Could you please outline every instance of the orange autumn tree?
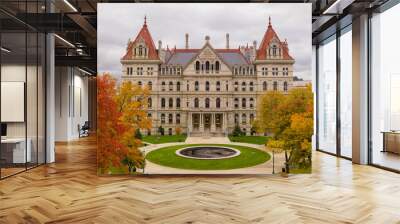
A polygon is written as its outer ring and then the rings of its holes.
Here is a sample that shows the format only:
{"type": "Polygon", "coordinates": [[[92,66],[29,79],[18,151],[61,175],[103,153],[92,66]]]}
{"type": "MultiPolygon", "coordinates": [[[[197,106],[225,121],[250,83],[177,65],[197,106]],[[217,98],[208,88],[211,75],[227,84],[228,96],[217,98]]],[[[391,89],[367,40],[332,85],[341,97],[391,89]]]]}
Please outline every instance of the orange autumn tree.
{"type": "Polygon", "coordinates": [[[144,157],[138,148],[141,144],[140,140],[135,139],[135,130],[139,128],[149,128],[151,124],[147,117],[146,111],[148,90],[132,84],[131,82],[123,82],[118,88],[114,78],[109,73],[98,76],[98,140],[98,162],[101,172],[105,172],[109,171],[111,167],[120,167],[127,164],[130,172],[133,167],[142,167],[144,163],[144,157]]]}
{"type": "Polygon", "coordinates": [[[121,114],[120,122],[122,122],[127,129],[121,137],[122,142],[128,149],[127,153],[122,161],[124,165],[128,165],[130,173],[136,171],[136,168],[144,168],[144,156],[139,149],[142,143],[141,139],[136,138],[136,131],[142,129],[149,129],[151,126],[151,120],[147,116],[148,97],[149,93],[148,87],[143,88],[139,85],[135,85],[129,81],[124,81],[121,85],[117,90],[116,100],[118,106],[118,110],[121,114]]]}

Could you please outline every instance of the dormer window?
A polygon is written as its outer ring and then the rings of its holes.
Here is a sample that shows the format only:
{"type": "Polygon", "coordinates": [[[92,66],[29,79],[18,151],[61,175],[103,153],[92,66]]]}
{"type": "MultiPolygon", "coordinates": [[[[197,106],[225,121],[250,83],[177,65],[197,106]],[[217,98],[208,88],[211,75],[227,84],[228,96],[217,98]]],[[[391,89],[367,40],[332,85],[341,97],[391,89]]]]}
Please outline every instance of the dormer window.
{"type": "Polygon", "coordinates": [[[277,47],[274,45],[272,48],[272,50],[273,54],[272,52],[273,56],[277,56],[277,47]]]}

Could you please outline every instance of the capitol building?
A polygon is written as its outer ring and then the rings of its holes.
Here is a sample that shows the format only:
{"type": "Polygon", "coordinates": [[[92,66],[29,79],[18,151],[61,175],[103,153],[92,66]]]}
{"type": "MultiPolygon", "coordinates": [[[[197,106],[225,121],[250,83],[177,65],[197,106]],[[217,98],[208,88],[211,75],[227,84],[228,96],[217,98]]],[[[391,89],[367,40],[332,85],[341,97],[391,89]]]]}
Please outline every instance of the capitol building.
{"type": "Polygon", "coordinates": [[[223,136],[232,132],[236,125],[249,135],[253,133],[252,124],[256,116],[257,99],[264,93],[271,90],[286,92],[293,87],[293,65],[296,61],[290,54],[288,42],[279,38],[272,25],[270,18],[266,26],[264,35],[259,46],[255,40],[251,46],[230,47],[229,34],[226,34],[226,43],[224,47],[214,46],[209,36],[205,36],[203,47],[199,49],[190,48],[189,35],[185,33],[185,45],[183,49],[163,47],[162,41],[158,41],[158,46],[156,47],[149,30],[145,19],[144,23],[136,38],[128,41],[125,55],[121,59],[123,71],[122,80],[128,80],[143,86],[147,85],[151,91],[148,101],[148,115],[153,121],[152,129],[145,134],[156,134],[161,125],[164,129],[166,134],[175,134],[177,128],[191,136],[223,136]]]}

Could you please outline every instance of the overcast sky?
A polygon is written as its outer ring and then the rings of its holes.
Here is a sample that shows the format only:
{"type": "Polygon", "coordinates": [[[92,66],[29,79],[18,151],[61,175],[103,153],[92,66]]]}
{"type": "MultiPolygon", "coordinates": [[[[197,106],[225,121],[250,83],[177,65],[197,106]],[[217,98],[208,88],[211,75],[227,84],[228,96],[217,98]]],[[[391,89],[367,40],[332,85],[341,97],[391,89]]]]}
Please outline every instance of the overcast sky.
{"type": "Polygon", "coordinates": [[[185,42],[185,33],[189,33],[189,48],[201,48],[204,44],[206,35],[210,36],[210,43],[215,48],[225,48],[225,34],[230,33],[230,48],[236,48],[240,45],[252,44],[255,39],[259,45],[266,30],[269,16],[271,16],[272,24],[282,42],[286,37],[289,47],[289,52],[296,61],[294,67],[294,75],[311,80],[311,4],[271,4],[263,3],[221,4],[213,3],[209,4],[197,3],[192,4],[138,3],[98,3],[98,73],[110,72],[120,77],[122,68],[119,59],[124,55],[128,39],[134,39],[143,25],[144,16],[147,15],[147,24],[157,48],[160,39],[164,46],[184,48],[185,42]]]}

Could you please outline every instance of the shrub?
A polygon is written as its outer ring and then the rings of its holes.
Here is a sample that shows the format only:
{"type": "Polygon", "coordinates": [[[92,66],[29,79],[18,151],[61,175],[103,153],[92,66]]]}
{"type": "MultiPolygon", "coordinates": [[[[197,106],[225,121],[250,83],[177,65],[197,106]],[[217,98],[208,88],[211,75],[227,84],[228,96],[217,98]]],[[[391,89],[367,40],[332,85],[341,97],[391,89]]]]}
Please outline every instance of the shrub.
{"type": "Polygon", "coordinates": [[[164,134],[164,129],[161,125],[158,129],[158,132],[161,133],[159,134],[163,136],[164,134]]]}
{"type": "Polygon", "coordinates": [[[175,129],[175,131],[176,135],[180,135],[182,131],[182,130],[178,125],[175,129]]]}
{"type": "Polygon", "coordinates": [[[235,137],[239,136],[243,136],[244,134],[244,133],[240,128],[238,125],[236,125],[232,133],[233,136],[235,137]]]}
{"type": "Polygon", "coordinates": [[[135,138],[138,139],[142,140],[143,138],[143,136],[140,130],[141,129],[136,129],[135,134],[135,138]]]}

